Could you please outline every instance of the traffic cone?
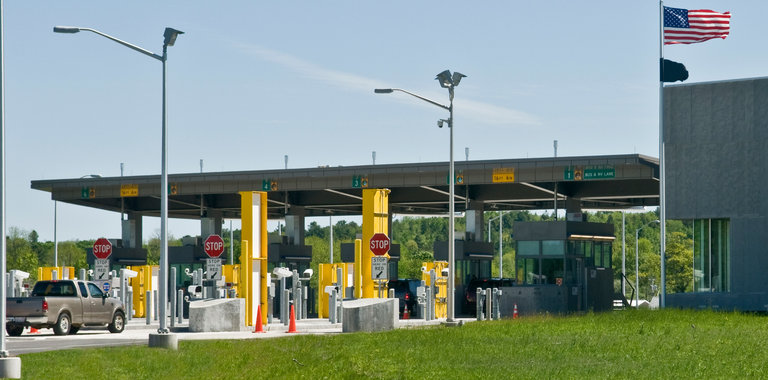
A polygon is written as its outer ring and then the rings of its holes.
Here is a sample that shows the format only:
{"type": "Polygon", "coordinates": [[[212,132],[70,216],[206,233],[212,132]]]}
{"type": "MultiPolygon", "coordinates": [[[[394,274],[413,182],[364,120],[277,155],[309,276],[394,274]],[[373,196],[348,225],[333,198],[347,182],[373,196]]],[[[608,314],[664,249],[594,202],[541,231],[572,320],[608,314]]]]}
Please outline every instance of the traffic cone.
{"type": "Polygon", "coordinates": [[[262,323],[262,315],[260,305],[260,303],[257,308],[257,315],[255,327],[253,333],[265,333],[262,323]]]}
{"type": "Polygon", "coordinates": [[[410,314],[406,303],[404,310],[402,319],[405,320],[411,319],[410,318],[410,314]]]}
{"type": "Polygon", "coordinates": [[[290,317],[289,328],[287,332],[288,333],[297,333],[296,327],[295,316],[294,307],[295,306],[291,305],[290,313],[290,317]]]}
{"type": "Polygon", "coordinates": [[[513,319],[518,319],[519,317],[517,304],[514,304],[513,315],[513,319]]]}
{"type": "Polygon", "coordinates": [[[32,334],[38,334],[39,332],[39,330],[33,327],[30,327],[30,329],[29,333],[32,334]]]}

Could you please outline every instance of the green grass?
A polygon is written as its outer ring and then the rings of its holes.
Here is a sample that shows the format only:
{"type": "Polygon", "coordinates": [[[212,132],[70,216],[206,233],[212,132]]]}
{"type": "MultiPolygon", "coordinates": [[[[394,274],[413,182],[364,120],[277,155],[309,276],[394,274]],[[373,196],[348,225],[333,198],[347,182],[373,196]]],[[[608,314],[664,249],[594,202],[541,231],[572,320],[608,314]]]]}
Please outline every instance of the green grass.
{"type": "Polygon", "coordinates": [[[397,379],[402,378],[423,379],[523,378],[554,379],[590,378],[768,378],[768,319],[762,316],[704,311],[665,310],[661,311],[631,311],[563,317],[542,316],[490,322],[473,322],[458,328],[432,327],[385,332],[314,336],[296,336],[274,339],[216,341],[179,341],[179,351],[152,349],[145,346],[60,351],[22,355],[22,378],[36,379],[51,378],[183,379],[192,378],[234,379],[275,378],[347,379],[368,378],[397,379]]]}

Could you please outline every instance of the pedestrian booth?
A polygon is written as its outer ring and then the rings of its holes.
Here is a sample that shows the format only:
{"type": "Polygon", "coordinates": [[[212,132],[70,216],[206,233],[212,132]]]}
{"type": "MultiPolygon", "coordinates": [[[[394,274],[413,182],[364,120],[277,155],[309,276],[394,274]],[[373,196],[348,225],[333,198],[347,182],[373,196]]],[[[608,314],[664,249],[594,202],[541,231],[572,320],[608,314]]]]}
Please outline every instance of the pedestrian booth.
{"type": "Polygon", "coordinates": [[[335,288],[339,297],[346,298],[346,289],[352,286],[352,281],[354,270],[354,263],[346,263],[322,264],[319,264],[318,293],[318,318],[325,318],[329,317],[329,296],[325,289],[330,285],[335,288]],[[339,277],[339,271],[341,271],[341,277],[339,277]]]}
{"type": "Polygon", "coordinates": [[[38,281],[47,280],[75,279],[75,268],[70,266],[68,267],[63,266],[61,267],[38,267],[38,281]]]}
{"type": "Polygon", "coordinates": [[[157,271],[158,266],[143,265],[145,266],[132,266],[126,268],[136,272],[136,276],[129,279],[133,295],[132,308],[133,306],[134,317],[141,318],[146,317],[146,295],[147,291],[151,292],[156,289],[153,286],[153,280],[152,275],[153,271],[157,271]]]}
{"type": "Polygon", "coordinates": [[[425,302],[428,302],[425,308],[428,314],[434,310],[434,318],[447,318],[447,283],[449,272],[448,263],[444,261],[436,261],[434,262],[424,262],[422,265],[422,282],[426,289],[426,295],[425,302]]]}

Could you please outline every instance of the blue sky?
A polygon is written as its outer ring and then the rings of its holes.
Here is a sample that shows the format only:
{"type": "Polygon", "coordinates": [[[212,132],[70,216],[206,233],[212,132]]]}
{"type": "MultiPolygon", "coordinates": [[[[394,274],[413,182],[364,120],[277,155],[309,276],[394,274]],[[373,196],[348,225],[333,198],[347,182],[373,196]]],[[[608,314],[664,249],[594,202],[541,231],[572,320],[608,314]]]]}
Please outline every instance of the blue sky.
{"type": "MultiPolygon", "coordinates": [[[[160,174],[161,63],[92,33],[53,34],[53,25],[87,26],[161,54],[164,27],[169,26],[185,32],[168,51],[169,173],[199,172],[202,158],[205,171],[252,170],[282,168],[287,154],[289,168],[368,164],[375,150],[377,164],[448,161],[448,132],[435,124],[447,114],[438,108],[402,94],[375,95],[375,87],[401,87],[447,104],[447,91],[439,87],[433,76],[446,68],[467,75],[455,92],[455,158],[463,159],[466,146],[471,160],[552,156],[554,139],[559,141],[558,156],[638,153],[658,157],[658,73],[659,39],[658,1],[533,2],[529,1],[325,1],[260,2],[252,1],[36,1],[4,0],[4,29],[7,172],[7,226],[38,231],[42,240],[53,240],[53,204],[48,193],[30,189],[31,180],[73,178],[85,175],[120,176],[120,163],[125,163],[125,175],[160,174]]],[[[696,1],[666,1],[667,6],[732,12],[731,35],[725,40],[665,47],[664,57],[686,64],[693,82],[765,76],[768,58],[763,50],[768,3],[756,1],[696,1]]],[[[119,214],[97,211],[60,203],[58,207],[58,236],[60,240],[120,236],[119,214]]],[[[199,233],[199,223],[171,220],[168,229],[175,237],[199,233]]],[[[157,218],[145,218],[144,238],[152,237],[159,225],[157,218]]]]}

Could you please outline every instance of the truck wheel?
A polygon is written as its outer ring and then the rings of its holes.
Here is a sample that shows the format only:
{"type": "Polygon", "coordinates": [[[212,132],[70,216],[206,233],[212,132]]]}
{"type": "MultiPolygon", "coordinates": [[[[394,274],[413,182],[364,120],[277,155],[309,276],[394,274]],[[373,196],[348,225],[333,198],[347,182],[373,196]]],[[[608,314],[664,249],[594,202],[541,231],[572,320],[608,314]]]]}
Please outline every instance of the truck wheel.
{"type": "Polygon", "coordinates": [[[119,311],[114,314],[112,321],[108,326],[108,330],[112,333],[120,333],[124,330],[125,326],[125,318],[122,312],[119,311]]]}
{"type": "Polygon", "coordinates": [[[69,334],[71,327],[71,320],[69,315],[63,312],[59,317],[56,324],[53,327],[55,335],[65,335],[69,334]]]}
{"type": "Polygon", "coordinates": [[[6,326],[6,330],[9,336],[21,336],[23,332],[24,328],[24,326],[18,325],[10,325],[10,324],[6,326]]]}

